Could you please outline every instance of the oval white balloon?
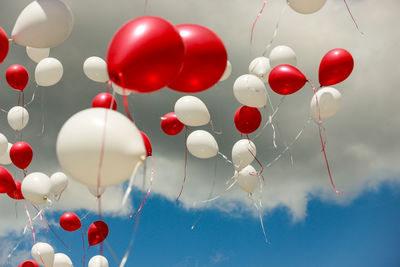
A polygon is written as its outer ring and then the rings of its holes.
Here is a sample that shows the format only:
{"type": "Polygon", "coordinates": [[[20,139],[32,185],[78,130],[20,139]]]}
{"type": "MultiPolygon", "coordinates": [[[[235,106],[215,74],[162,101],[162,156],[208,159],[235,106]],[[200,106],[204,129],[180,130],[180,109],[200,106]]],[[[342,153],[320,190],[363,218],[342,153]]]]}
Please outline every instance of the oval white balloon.
{"type": "Polygon", "coordinates": [[[219,81],[224,81],[229,78],[232,72],[232,66],[230,62],[228,61],[227,60],[227,64],[224,72],[222,76],[219,81]]]}
{"type": "Polygon", "coordinates": [[[51,192],[56,196],[60,195],[67,187],[68,185],[68,177],[62,172],[56,172],[50,176],[51,188],[51,192]]]}
{"type": "Polygon", "coordinates": [[[35,48],[27,46],[26,48],[26,52],[29,58],[33,61],[37,63],[38,63],[43,59],[49,57],[50,52],[50,48],[35,48]]]}
{"type": "Polygon", "coordinates": [[[8,143],[7,152],[3,154],[0,158],[0,164],[7,165],[11,164],[12,162],[10,158],[10,150],[13,144],[12,143],[8,143]]]}
{"type": "Polygon", "coordinates": [[[109,265],[108,261],[105,257],[100,255],[97,255],[93,257],[89,260],[88,267],[109,267],[109,265]]]}
{"type": "Polygon", "coordinates": [[[74,179],[83,184],[97,187],[98,178],[100,178],[100,186],[104,187],[118,184],[126,180],[132,175],[137,165],[139,166],[146,159],[146,152],[142,138],[140,133],[136,127],[127,117],[116,111],[108,109],[90,108],[77,113],[65,122],[58,135],[56,147],[58,159],[62,167],[72,179],[74,179]],[[100,159],[101,151],[103,153],[100,177],[99,177],[100,159]],[[103,141],[103,132],[105,135],[103,141]]]}
{"type": "Polygon", "coordinates": [[[16,107],[11,108],[8,113],[7,115],[7,119],[10,126],[13,130],[18,131],[23,130],[21,129],[25,128],[28,123],[29,119],[29,114],[27,110],[23,107],[19,106],[14,106],[16,107]]]}
{"type": "Polygon", "coordinates": [[[40,61],[37,65],[35,69],[35,80],[38,85],[43,86],[50,86],[54,85],[60,81],[63,75],[63,67],[60,61],[54,58],[49,57],[40,61]]]}
{"type": "Polygon", "coordinates": [[[314,13],[321,9],[324,5],[326,1],[327,0],[288,0],[288,3],[291,8],[297,12],[303,14],[309,14],[314,13]]]}
{"type": "Polygon", "coordinates": [[[297,65],[297,61],[295,52],[290,47],[283,45],[281,45],[276,47],[270,52],[269,59],[271,67],[272,68],[273,68],[279,65],[286,64],[290,65],[295,66],[297,65]]]}
{"type": "Polygon", "coordinates": [[[43,266],[48,267],[53,267],[54,259],[54,250],[52,246],[47,243],[42,242],[38,242],[32,246],[31,253],[32,257],[34,258],[36,262],[43,266]]]}
{"type": "Polygon", "coordinates": [[[6,137],[2,134],[0,132],[0,158],[4,156],[7,152],[8,148],[8,141],[6,137]]]}
{"type": "Polygon", "coordinates": [[[124,89],[114,83],[112,83],[112,88],[113,86],[114,91],[120,95],[124,95],[124,92],[126,96],[130,95],[131,93],[131,91],[127,89],[124,90],[124,89]]]}
{"type": "Polygon", "coordinates": [[[73,16],[69,7],[62,0],[37,0],[32,2],[24,8],[17,18],[15,25],[12,31],[12,37],[13,41],[22,46],[28,46],[36,48],[49,48],[57,46],[65,41],[69,36],[72,31],[73,23],[73,16]]]}
{"type": "Polygon", "coordinates": [[[66,254],[62,253],[56,253],[54,256],[54,260],[53,267],[73,267],[73,264],[71,260],[66,254]]]}
{"type": "Polygon", "coordinates": [[[255,168],[250,165],[248,165],[239,172],[237,174],[237,185],[246,192],[250,194],[252,194],[253,193],[258,181],[258,176],[256,171],[255,168]]]}
{"type": "Polygon", "coordinates": [[[241,170],[245,167],[252,163],[256,155],[256,147],[252,141],[247,139],[241,139],[235,143],[232,149],[232,161],[237,171],[241,170]]]}
{"type": "Polygon", "coordinates": [[[246,105],[251,107],[260,108],[265,106],[267,102],[267,93],[265,85],[261,79],[254,75],[250,74],[246,74],[237,78],[233,86],[233,92],[235,97],[240,104],[246,105]]]}
{"type": "Polygon", "coordinates": [[[210,115],[208,110],[206,106],[203,101],[196,97],[192,96],[183,96],[175,102],[174,111],[179,121],[188,126],[199,126],[206,125],[210,120],[210,115]]]}
{"type": "Polygon", "coordinates": [[[313,119],[317,119],[321,118],[322,119],[331,117],[337,113],[340,108],[342,104],[342,98],[341,93],[337,90],[331,87],[325,87],[318,90],[317,92],[312,98],[310,105],[310,112],[313,119]],[[317,103],[317,98],[318,100],[318,106],[317,103]]]}
{"type": "Polygon", "coordinates": [[[89,186],[87,187],[89,191],[93,196],[97,198],[101,196],[106,190],[106,188],[104,187],[100,187],[98,192],[98,188],[94,186],[89,186]]]}
{"type": "Polygon", "coordinates": [[[46,174],[38,172],[28,174],[22,181],[21,190],[22,194],[26,200],[33,204],[38,204],[38,205],[46,203],[51,191],[51,183],[50,179],[46,174]]]}
{"type": "Polygon", "coordinates": [[[83,69],[86,76],[90,79],[96,82],[104,83],[108,81],[109,79],[107,69],[107,65],[105,61],[101,58],[96,56],[94,56],[86,59],[83,65],[83,69]]]}
{"type": "Polygon", "coordinates": [[[196,130],[189,135],[186,142],[187,142],[187,148],[190,153],[195,157],[204,159],[209,158],[216,156],[219,150],[218,145],[215,139],[211,134],[206,131],[202,130],[196,130]]]}
{"type": "Polygon", "coordinates": [[[270,73],[271,68],[269,59],[265,57],[257,57],[250,63],[249,68],[249,73],[254,75],[258,77],[265,83],[268,81],[269,71],[270,73]]]}

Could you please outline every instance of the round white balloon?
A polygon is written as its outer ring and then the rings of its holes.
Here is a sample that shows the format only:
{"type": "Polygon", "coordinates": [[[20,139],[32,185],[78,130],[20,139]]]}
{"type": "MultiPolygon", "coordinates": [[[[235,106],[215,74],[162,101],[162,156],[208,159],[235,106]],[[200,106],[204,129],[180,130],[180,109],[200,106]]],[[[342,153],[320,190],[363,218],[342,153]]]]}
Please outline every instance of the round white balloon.
{"type": "Polygon", "coordinates": [[[27,46],[26,48],[26,52],[29,58],[33,61],[37,63],[38,63],[43,59],[49,57],[50,52],[50,48],[35,48],[27,46]]]}
{"type": "Polygon", "coordinates": [[[268,58],[264,57],[257,57],[250,63],[249,68],[249,73],[259,77],[265,84],[268,80],[269,73],[271,69],[270,63],[268,58]]]}
{"type": "Polygon", "coordinates": [[[218,145],[215,139],[211,134],[206,131],[202,130],[196,130],[189,135],[186,142],[187,142],[187,148],[190,153],[194,156],[198,158],[203,158],[201,159],[210,158],[216,156],[219,150],[218,145]]]}
{"type": "Polygon", "coordinates": [[[107,260],[104,256],[98,255],[97,255],[93,257],[89,260],[88,267],[109,267],[109,264],[107,260]]]}
{"type": "Polygon", "coordinates": [[[210,115],[208,110],[206,106],[203,101],[196,97],[192,96],[183,96],[175,102],[174,111],[179,121],[188,126],[199,126],[206,125],[210,120],[210,115]]]}
{"type": "Polygon", "coordinates": [[[146,152],[141,134],[134,124],[126,117],[120,113],[111,109],[90,108],[77,113],[65,122],[58,135],[56,147],[58,159],[62,167],[70,177],[85,185],[98,186],[98,178],[100,181],[100,186],[105,187],[119,184],[132,176],[136,166],[142,164],[146,157],[146,152]],[[101,165],[100,160],[101,154],[103,155],[101,165]]]}
{"type": "Polygon", "coordinates": [[[51,192],[56,196],[60,195],[67,187],[68,185],[68,177],[62,172],[56,172],[50,176],[51,188],[51,192]]]}
{"type": "Polygon", "coordinates": [[[49,57],[40,61],[37,65],[35,69],[35,80],[38,85],[43,86],[50,86],[54,85],[60,81],[63,75],[63,67],[60,61],[54,58],[49,57]]]}
{"type": "Polygon", "coordinates": [[[256,155],[256,148],[254,144],[251,140],[245,139],[241,139],[235,143],[232,149],[232,161],[234,164],[236,170],[239,171],[243,169],[245,167],[252,163],[256,155]]]}
{"type": "Polygon", "coordinates": [[[54,250],[52,246],[47,243],[39,242],[32,246],[31,253],[32,256],[36,262],[43,266],[48,267],[53,267],[55,255],[54,254],[54,250]]]}
{"type": "Polygon", "coordinates": [[[106,190],[106,188],[104,187],[100,187],[98,191],[98,188],[94,186],[89,186],[87,187],[89,191],[94,197],[98,198],[103,195],[103,194],[106,190]]]}
{"type": "Polygon", "coordinates": [[[232,66],[230,62],[228,61],[227,60],[227,64],[224,72],[221,78],[220,77],[220,81],[224,81],[229,78],[232,72],[232,66]]]}
{"type": "Polygon", "coordinates": [[[86,59],[83,65],[83,69],[86,76],[90,79],[96,82],[104,83],[108,81],[109,79],[107,69],[107,64],[102,58],[94,56],[86,59]]]}
{"type": "Polygon", "coordinates": [[[73,264],[71,260],[66,254],[62,253],[56,253],[54,256],[54,260],[53,267],[73,267],[73,264]]]}
{"type": "Polygon", "coordinates": [[[267,102],[267,93],[265,85],[261,79],[254,75],[250,74],[246,74],[237,78],[233,86],[233,92],[235,97],[240,104],[246,105],[251,107],[260,108],[265,106],[267,102]]]}
{"type": "Polygon", "coordinates": [[[51,183],[50,179],[46,174],[38,172],[28,174],[22,181],[21,190],[22,194],[26,200],[33,204],[38,204],[38,205],[46,203],[51,191],[51,183]]]}
{"type": "Polygon", "coordinates": [[[270,52],[269,59],[271,67],[273,68],[279,65],[285,64],[295,66],[297,65],[297,60],[295,52],[290,47],[283,45],[281,45],[276,47],[270,52]]]}
{"type": "Polygon", "coordinates": [[[114,83],[112,83],[112,86],[115,92],[120,95],[124,95],[125,94],[127,96],[131,94],[131,91],[127,89],[124,90],[124,89],[114,83]]]}
{"type": "Polygon", "coordinates": [[[321,9],[324,5],[326,1],[327,0],[288,0],[288,3],[291,8],[295,11],[302,14],[309,14],[314,13],[321,9]]]}
{"type": "Polygon", "coordinates": [[[237,177],[237,185],[246,192],[250,194],[252,194],[253,193],[258,181],[258,176],[256,171],[255,168],[250,165],[248,165],[240,171],[241,172],[236,173],[237,177]]]}
{"type": "Polygon", "coordinates": [[[10,158],[10,150],[13,144],[12,143],[8,143],[7,152],[5,153],[1,156],[0,157],[0,164],[7,165],[11,164],[12,162],[10,158]]]}
{"type": "Polygon", "coordinates": [[[16,107],[11,108],[8,113],[7,115],[7,119],[10,126],[13,130],[18,131],[23,130],[21,129],[25,128],[28,123],[29,119],[29,114],[27,110],[23,107],[19,106],[14,106],[16,107]]]}
{"type": "Polygon", "coordinates": [[[2,134],[0,132],[0,158],[4,156],[5,156],[6,152],[7,154],[8,148],[8,141],[6,137],[2,134]]]}
{"type": "Polygon", "coordinates": [[[313,119],[317,119],[321,118],[322,119],[331,117],[336,114],[341,107],[342,103],[342,97],[341,93],[337,90],[331,87],[325,87],[318,90],[317,92],[312,98],[310,105],[310,109],[311,115],[313,119]],[[318,100],[318,106],[317,103],[317,98],[318,100]]]}

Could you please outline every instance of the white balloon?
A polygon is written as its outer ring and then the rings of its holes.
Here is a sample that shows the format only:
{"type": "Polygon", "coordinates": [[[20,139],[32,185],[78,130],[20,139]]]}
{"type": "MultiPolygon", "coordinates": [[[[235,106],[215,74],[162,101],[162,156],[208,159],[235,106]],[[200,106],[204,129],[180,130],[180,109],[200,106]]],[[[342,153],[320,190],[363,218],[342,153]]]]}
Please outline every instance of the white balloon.
{"type": "Polygon", "coordinates": [[[331,117],[337,113],[340,108],[342,104],[342,98],[341,93],[337,90],[331,87],[324,87],[317,91],[317,92],[313,97],[310,104],[310,110],[312,118],[317,119],[321,118],[322,119],[331,117]],[[317,98],[318,100],[318,106],[317,103],[317,98]]]}
{"type": "Polygon", "coordinates": [[[0,158],[0,164],[7,165],[11,164],[12,162],[10,158],[10,150],[13,144],[12,143],[8,143],[7,152],[3,154],[0,158]]]}
{"type": "Polygon", "coordinates": [[[38,204],[38,205],[46,203],[51,191],[51,183],[50,179],[46,174],[38,172],[28,174],[22,181],[21,190],[22,194],[26,200],[33,204],[38,204]]]}
{"type": "Polygon", "coordinates": [[[35,260],[40,265],[47,267],[53,267],[54,259],[55,258],[54,251],[53,247],[47,243],[39,242],[32,246],[31,253],[32,256],[35,260]]]}
{"type": "Polygon", "coordinates": [[[316,12],[321,9],[324,5],[326,1],[327,0],[288,0],[288,3],[291,8],[297,12],[303,14],[310,14],[316,12]]]}
{"type": "Polygon", "coordinates": [[[56,147],[58,159],[63,168],[71,178],[77,180],[83,184],[97,187],[98,179],[100,178],[100,186],[104,187],[118,184],[126,180],[132,175],[136,167],[143,163],[146,157],[146,152],[141,134],[134,124],[126,117],[118,112],[110,109],[90,108],[79,112],[74,115],[65,122],[58,135],[56,147]],[[103,153],[100,177],[99,177],[99,166],[101,151],[103,153]]]}
{"type": "Polygon", "coordinates": [[[114,83],[112,83],[112,88],[113,86],[114,91],[120,95],[124,95],[125,94],[127,96],[131,94],[131,91],[127,89],[124,90],[124,89],[114,83]]]}
{"type": "Polygon", "coordinates": [[[37,65],[35,69],[35,80],[38,85],[43,86],[50,86],[54,85],[60,81],[63,75],[63,67],[60,61],[54,58],[49,57],[40,61],[37,65]]]}
{"type": "Polygon", "coordinates": [[[51,188],[51,192],[56,196],[60,195],[67,187],[69,182],[68,179],[68,178],[65,173],[60,172],[56,172],[50,176],[51,188]]]}
{"type": "Polygon", "coordinates": [[[232,161],[237,171],[241,170],[245,167],[252,163],[256,155],[256,148],[254,144],[251,140],[245,139],[241,139],[235,143],[232,149],[232,161]]]}
{"type": "Polygon", "coordinates": [[[257,57],[250,63],[249,68],[249,73],[254,75],[258,77],[265,83],[268,81],[269,71],[270,73],[271,68],[269,59],[265,57],[257,57]]]}
{"type": "Polygon", "coordinates": [[[196,130],[189,135],[186,142],[187,142],[187,148],[190,153],[194,156],[198,158],[203,158],[201,159],[210,158],[216,156],[219,150],[218,145],[215,139],[211,134],[206,131],[202,130],[196,130]]]}
{"type": "Polygon", "coordinates": [[[210,120],[210,115],[208,110],[206,106],[203,101],[196,97],[192,96],[183,96],[175,102],[174,111],[179,121],[188,126],[199,126],[206,125],[210,120]]]}
{"type": "Polygon", "coordinates": [[[109,265],[108,261],[107,260],[104,256],[98,255],[97,255],[93,257],[89,260],[88,267],[108,267],[109,265]]]}
{"type": "Polygon", "coordinates": [[[0,158],[4,156],[7,152],[8,148],[8,141],[6,137],[2,134],[0,132],[0,158]]]}
{"type": "Polygon", "coordinates": [[[27,110],[24,107],[20,106],[16,106],[12,108],[11,108],[8,113],[7,115],[7,119],[10,126],[13,130],[18,131],[23,130],[21,129],[25,128],[28,123],[29,119],[29,114],[27,110]]]}
{"type": "Polygon", "coordinates": [[[71,260],[66,254],[62,253],[56,253],[54,256],[54,260],[53,267],[73,267],[73,264],[71,260]]]}
{"type": "Polygon", "coordinates": [[[233,91],[234,95],[238,102],[244,105],[257,108],[264,107],[267,102],[267,93],[265,85],[262,80],[258,77],[254,75],[250,74],[246,74],[237,78],[233,86],[233,91]]]}
{"type": "Polygon", "coordinates": [[[232,66],[230,62],[228,61],[227,60],[227,64],[224,72],[222,76],[219,81],[224,81],[229,78],[232,72],[232,66]]]}
{"type": "Polygon", "coordinates": [[[285,64],[295,66],[297,65],[297,61],[295,52],[290,47],[283,45],[281,45],[276,47],[270,52],[269,59],[271,67],[273,68],[279,65],[285,64]]]}
{"type": "Polygon", "coordinates": [[[255,168],[250,165],[248,165],[240,171],[241,172],[236,173],[237,177],[237,185],[246,192],[250,194],[252,194],[257,184],[258,180],[258,176],[256,171],[255,168]]]}
{"type": "Polygon", "coordinates": [[[37,63],[38,63],[43,59],[49,57],[50,52],[50,48],[35,48],[27,46],[26,48],[26,52],[29,58],[33,61],[37,63]]]}
{"type": "Polygon", "coordinates": [[[106,188],[104,187],[100,187],[98,192],[98,188],[94,186],[89,186],[87,187],[89,191],[94,197],[99,198],[106,190],[106,188]]]}
{"type": "Polygon", "coordinates": [[[102,58],[94,56],[86,59],[83,65],[83,69],[86,76],[90,79],[96,82],[104,83],[108,81],[109,79],[107,69],[107,64],[102,58]]]}
{"type": "Polygon", "coordinates": [[[60,0],[37,0],[32,2],[22,10],[16,21],[15,25],[12,31],[12,37],[13,41],[22,46],[28,46],[36,48],[49,48],[57,46],[65,41],[69,36],[72,30],[73,24],[73,16],[71,10],[65,3],[60,0]]]}

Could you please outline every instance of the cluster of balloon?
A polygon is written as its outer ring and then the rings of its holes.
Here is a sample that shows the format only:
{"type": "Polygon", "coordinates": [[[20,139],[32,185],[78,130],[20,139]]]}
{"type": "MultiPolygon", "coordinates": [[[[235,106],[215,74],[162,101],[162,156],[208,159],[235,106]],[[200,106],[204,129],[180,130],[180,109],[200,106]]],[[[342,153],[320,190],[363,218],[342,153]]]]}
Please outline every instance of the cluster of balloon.
{"type": "Polygon", "coordinates": [[[31,261],[26,261],[20,264],[21,267],[35,267],[40,265],[44,266],[61,267],[73,267],[73,264],[70,258],[66,254],[62,253],[55,253],[54,248],[50,244],[42,242],[38,242],[32,246],[31,250],[31,254],[35,261],[29,260],[31,261]]]}

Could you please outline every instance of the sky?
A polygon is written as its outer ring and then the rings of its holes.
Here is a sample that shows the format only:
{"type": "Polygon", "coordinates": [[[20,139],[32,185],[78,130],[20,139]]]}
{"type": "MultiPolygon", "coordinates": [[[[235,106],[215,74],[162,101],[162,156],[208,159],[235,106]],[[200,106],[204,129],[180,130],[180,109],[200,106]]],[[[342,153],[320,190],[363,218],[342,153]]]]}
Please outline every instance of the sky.
{"type": "MultiPolygon", "coordinates": [[[[232,146],[240,137],[233,124],[233,114],[240,105],[233,96],[232,86],[236,78],[248,72],[248,65],[253,58],[260,56],[271,39],[276,24],[280,18],[279,30],[272,46],[287,44],[296,52],[299,69],[312,81],[317,82],[319,61],[327,51],[339,47],[348,50],[354,57],[355,67],[351,77],[334,87],[343,94],[343,106],[337,114],[324,122],[327,134],[327,152],[336,186],[344,193],[340,197],[332,190],[320,150],[317,127],[313,124],[307,126],[298,142],[280,160],[263,172],[266,180],[262,197],[264,225],[271,244],[265,244],[257,215],[246,194],[238,188],[234,188],[219,200],[207,205],[200,204],[210,193],[219,194],[224,190],[226,181],[234,174],[232,168],[220,157],[207,160],[188,157],[188,178],[179,204],[174,201],[179,192],[184,173],[184,135],[166,136],[159,128],[160,116],[172,111],[175,102],[182,94],[166,89],[151,94],[129,95],[129,101],[137,126],[148,134],[153,145],[155,168],[155,179],[153,191],[143,210],[132,253],[126,265],[177,266],[329,266],[342,262],[349,266],[397,266],[399,261],[396,251],[398,233],[396,208],[399,203],[399,146],[396,141],[400,127],[397,82],[400,70],[397,65],[399,39],[396,12],[400,8],[398,1],[388,0],[378,4],[370,0],[347,1],[364,35],[357,31],[342,0],[329,0],[321,10],[311,15],[299,15],[288,7],[281,16],[286,1],[269,1],[255,29],[255,37],[252,47],[249,41],[251,25],[264,1],[194,1],[190,0],[106,1],[65,1],[73,11],[75,22],[71,36],[61,45],[51,50],[50,55],[59,59],[64,64],[64,76],[58,84],[49,88],[38,88],[35,99],[28,108],[30,120],[22,136],[35,150],[34,159],[28,171],[41,171],[49,175],[60,170],[55,151],[55,141],[62,124],[76,112],[90,107],[92,99],[96,94],[105,90],[105,85],[93,82],[86,78],[82,69],[83,60],[91,56],[105,57],[109,41],[117,29],[127,21],[145,14],[164,17],[175,24],[196,23],[208,27],[217,33],[225,43],[233,70],[231,78],[196,96],[206,103],[215,126],[222,134],[215,134],[221,153],[230,156],[232,146]],[[194,231],[189,228],[203,214],[194,231]],[[41,134],[43,118],[45,131],[41,134]]],[[[57,228],[58,216],[66,211],[76,211],[81,217],[90,212],[83,222],[87,225],[96,218],[97,202],[85,187],[71,181],[70,186],[58,203],[46,208],[46,213],[57,233],[74,248],[69,253],[51,233],[42,230],[39,220],[35,225],[40,238],[54,245],[57,251],[70,255],[75,265],[81,264],[81,234],[69,235],[57,228]]],[[[296,135],[308,118],[312,89],[306,86],[297,93],[286,98],[275,119],[278,127],[277,148],[272,145],[272,131],[268,127],[256,141],[258,159],[265,165],[275,158],[296,135]]],[[[131,201],[117,218],[111,216],[120,206],[126,184],[107,189],[102,202],[103,211],[111,230],[108,242],[120,260],[128,244],[134,224],[128,216],[144,196],[140,191],[141,179],[137,179],[137,188],[131,201]]],[[[21,234],[27,221],[22,204],[0,195],[0,235],[3,251],[10,251],[19,240],[24,240],[13,255],[13,266],[30,257],[27,252],[32,244],[30,233],[21,234]]],[[[29,100],[35,87],[33,75],[35,66],[26,55],[23,47],[12,44],[9,56],[0,67],[0,75],[4,77],[6,67],[15,63],[25,65],[32,76],[25,95],[29,100]]],[[[0,4],[0,25],[10,34],[19,12],[31,1],[3,0],[0,4]]],[[[17,93],[6,84],[5,79],[0,79],[0,107],[7,110],[17,104],[17,93]]],[[[16,139],[3,114],[0,118],[2,131],[13,143],[16,139]]],[[[16,179],[22,180],[22,173],[11,166],[7,166],[16,179]]],[[[268,89],[274,106],[281,98],[268,89]]],[[[117,266],[106,247],[105,254],[112,266],[117,266]]],[[[117,96],[119,111],[123,113],[121,96],[117,96]]],[[[270,110],[262,109],[264,124],[270,110]]],[[[95,255],[97,248],[92,248],[87,255],[95,255]]],[[[1,267],[8,254],[1,255],[1,267]]],[[[140,169],[137,176],[143,176],[140,169]]]]}

